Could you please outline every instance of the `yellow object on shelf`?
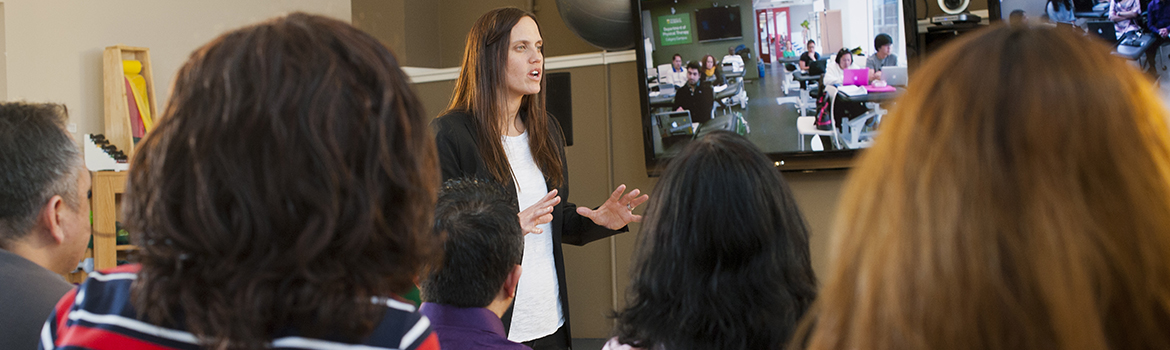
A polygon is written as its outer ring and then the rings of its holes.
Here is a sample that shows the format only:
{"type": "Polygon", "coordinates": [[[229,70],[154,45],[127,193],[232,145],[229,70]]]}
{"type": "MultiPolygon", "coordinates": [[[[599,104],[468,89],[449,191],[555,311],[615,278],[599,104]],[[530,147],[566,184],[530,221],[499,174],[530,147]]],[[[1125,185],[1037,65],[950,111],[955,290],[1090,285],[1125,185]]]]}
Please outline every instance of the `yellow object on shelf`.
{"type": "Polygon", "coordinates": [[[135,153],[134,138],[146,135],[157,123],[160,115],[158,111],[150,52],[149,48],[121,45],[105,47],[102,55],[103,89],[105,136],[110,142],[132,158],[135,153]],[[135,75],[142,76],[142,80],[132,79],[135,75]],[[142,119],[147,116],[151,117],[147,121],[142,119]]]}
{"type": "Polygon", "coordinates": [[[123,60],[123,67],[124,73],[129,80],[134,98],[141,116],[141,120],[146,132],[153,130],[153,122],[146,93],[147,89],[146,79],[140,73],[142,69],[142,62],[135,60],[123,60]]]}

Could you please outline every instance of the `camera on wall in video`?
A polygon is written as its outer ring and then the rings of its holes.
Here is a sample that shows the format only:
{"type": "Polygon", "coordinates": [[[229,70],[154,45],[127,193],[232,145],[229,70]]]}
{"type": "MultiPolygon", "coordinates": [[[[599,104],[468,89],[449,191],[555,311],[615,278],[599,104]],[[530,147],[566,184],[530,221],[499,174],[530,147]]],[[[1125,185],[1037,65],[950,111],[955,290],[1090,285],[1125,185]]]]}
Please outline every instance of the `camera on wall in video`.
{"type": "Polygon", "coordinates": [[[931,17],[930,23],[937,25],[975,24],[979,23],[982,19],[978,16],[966,12],[970,4],[970,0],[937,0],[940,9],[947,14],[931,17]]]}

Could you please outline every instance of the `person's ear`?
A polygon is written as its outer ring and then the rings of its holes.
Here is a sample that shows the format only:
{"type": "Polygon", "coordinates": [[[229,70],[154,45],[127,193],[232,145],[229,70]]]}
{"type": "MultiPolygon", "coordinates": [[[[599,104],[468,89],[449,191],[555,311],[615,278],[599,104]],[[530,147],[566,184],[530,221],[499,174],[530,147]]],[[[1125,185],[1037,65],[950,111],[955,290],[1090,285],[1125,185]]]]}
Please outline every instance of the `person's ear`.
{"type": "Polygon", "coordinates": [[[516,288],[520,279],[522,269],[521,265],[517,264],[514,268],[508,275],[503,286],[503,293],[510,298],[514,298],[516,294],[516,288]]]}
{"type": "Polygon", "coordinates": [[[65,230],[62,224],[66,214],[65,210],[67,205],[64,200],[60,195],[54,195],[49,200],[42,208],[37,219],[37,224],[47,232],[55,245],[61,245],[65,240],[65,230]]]}

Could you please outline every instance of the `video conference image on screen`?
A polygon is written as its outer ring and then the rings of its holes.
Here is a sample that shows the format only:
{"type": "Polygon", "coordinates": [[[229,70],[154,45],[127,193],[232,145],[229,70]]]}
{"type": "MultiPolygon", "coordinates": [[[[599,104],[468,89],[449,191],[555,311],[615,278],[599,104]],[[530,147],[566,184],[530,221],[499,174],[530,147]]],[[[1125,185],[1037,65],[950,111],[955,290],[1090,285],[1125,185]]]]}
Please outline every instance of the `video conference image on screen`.
{"type": "Polygon", "coordinates": [[[714,130],[729,130],[743,135],[768,154],[850,150],[868,147],[879,134],[881,121],[895,97],[904,92],[908,81],[902,1],[896,0],[851,0],[829,1],[820,0],[773,3],[745,0],[718,2],[682,0],[639,0],[642,42],[637,48],[644,79],[648,112],[645,132],[649,158],[668,159],[690,140],[714,130]]]}

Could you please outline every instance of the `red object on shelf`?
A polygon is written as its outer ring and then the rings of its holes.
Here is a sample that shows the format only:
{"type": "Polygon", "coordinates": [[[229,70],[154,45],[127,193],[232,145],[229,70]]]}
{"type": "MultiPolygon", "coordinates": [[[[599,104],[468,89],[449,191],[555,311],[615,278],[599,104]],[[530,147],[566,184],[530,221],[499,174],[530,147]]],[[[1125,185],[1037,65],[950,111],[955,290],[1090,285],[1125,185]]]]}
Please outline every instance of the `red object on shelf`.
{"type": "Polygon", "coordinates": [[[142,138],[145,134],[145,127],[142,121],[141,116],[131,85],[128,78],[124,78],[127,100],[128,100],[129,116],[132,129],[132,136],[135,138],[142,138]]]}

